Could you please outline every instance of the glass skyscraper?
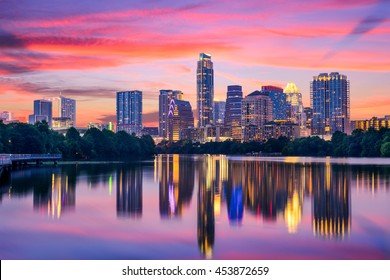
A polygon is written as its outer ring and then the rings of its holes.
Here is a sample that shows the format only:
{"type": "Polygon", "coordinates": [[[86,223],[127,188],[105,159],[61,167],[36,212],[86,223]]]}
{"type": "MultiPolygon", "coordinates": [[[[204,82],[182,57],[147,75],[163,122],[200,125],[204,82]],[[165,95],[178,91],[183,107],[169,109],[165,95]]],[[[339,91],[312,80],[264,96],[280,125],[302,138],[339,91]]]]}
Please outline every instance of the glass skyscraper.
{"type": "Polygon", "coordinates": [[[334,132],[339,131],[349,133],[350,127],[350,91],[349,82],[346,75],[342,75],[337,72],[333,72],[329,74],[323,72],[317,76],[314,76],[311,82],[311,106],[313,109],[312,132],[313,135],[332,135],[334,132]]]}
{"type": "Polygon", "coordinates": [[[274,86],[262,86],[262,92],[268,94],[272,101],[272,120],[286,120],[287,105],[286,98],[286,94],[284,93],[282,88],[274,86]]]}
{"type": "Polygon", "coordinates": [[[241,103],[243,96],[242,87],[239,85],[231,85],[227,87],[227,94],[225,112],[225,116],[224,125],[228,128],[230,132],[230,136],[235,140],[241,140],[241,103]]]}
{"type": "Polygon", "coordinates": [[[213,63],[211,60],[211,56],[205,53],[201,53],[197,65],[197,107],[198,127],[203,127],[214,124],[213,117],[214,84],[213,63]]]}
{"type": "Polygon", "coordinates": [[[29,116],[29,123],[31,124],[35,124],[36,122],[45,120],[48,124],[51,129],[52,125],[52,102],[47,100],[35,100],[34,103],[34,114],[30,115],[29,116]]]}
{"type": "Polygon", "coordinates": [[[215,124],[222,124],[224,123],[225,115],[226,102],[224,101],[214,101],[214,120],[215,124]]]}
{"type": "Polygon", "coordinates": [[[189,101],[180,100],[176,99],[171,99],[169,107],[168,116],[168,129],[167,134],[169,141],[176,141],[180,140],[180,131],[185,128],[194,127],[194,119],[193,115],[192,108],[189,101]]]}
{"type": "Polygon", "coordinates": [[[137,90],[132,91],[117,92],[116,108],[117,122],[117,132],[121,131],[125,131],[130,134],[134,133],[137,135],[141,135],[142,127],[142,92],[137,90]]]}

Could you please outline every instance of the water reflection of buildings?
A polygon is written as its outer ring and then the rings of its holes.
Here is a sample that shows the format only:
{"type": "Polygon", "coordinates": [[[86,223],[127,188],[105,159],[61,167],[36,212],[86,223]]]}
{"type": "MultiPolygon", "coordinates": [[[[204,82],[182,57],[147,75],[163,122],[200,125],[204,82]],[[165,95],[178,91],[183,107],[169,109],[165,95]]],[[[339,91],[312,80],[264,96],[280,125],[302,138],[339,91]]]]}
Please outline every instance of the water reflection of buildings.
{"type": "Polygon", "coordinates": [[[34,188],[33,202],[33,206],[34,210],[41,212],[42,214],[47,213],[47,215],[53,218],[60,218],[62,214],[70,210],[75,210],[76,185],[74,176],[69,177],[67,174],[60,172],[53,172],[51,175],[51,181],[46,182],[50,184],[44,184],[44,187],[34,188]]]}
{"type": "Polygon", "coordinates": [[[313,230],[315,235],[330,238],[343,238],[350,233],[350,171],[348,166],[338,166],[327,164],[325,165],[320,165],[313,169],[313,230]]]}
{"type": "Polygon", "coordinates": [[[142,169],[138,167],[127,167],[118,169],[117,174],[117,197],[116,202],[117,212],[117,216],[122,217],[128,217],[137,218],[142,216],[142,192],[143,184],[142,169]]]}
{"type": "Polygon", "coordinates": [[[160,217],[165,218],[178,217],[182,216],[183,209],[190,204],[194,187],[194,175],[195,169],[194,162],[191,158],[179,157],[179,155],[159,155],[155,161],[155,168],[158,173],[159,187],[159,199],[160,217]]]}
{"type": "Polygon", "coordinates": [[[215,163],[211,156],[205,156],[203,161],[200,164],[198,172],[199,172],[198,182],[199,186],[198,191],[198,206],[197,217],[198,215],[197,232],[198,244],[200,251],[204,257],[211,258],[213,253],[213,249],[215,236],[215,226],[214,203],[214,187],[216,170],[215,169],[215,163]]]}

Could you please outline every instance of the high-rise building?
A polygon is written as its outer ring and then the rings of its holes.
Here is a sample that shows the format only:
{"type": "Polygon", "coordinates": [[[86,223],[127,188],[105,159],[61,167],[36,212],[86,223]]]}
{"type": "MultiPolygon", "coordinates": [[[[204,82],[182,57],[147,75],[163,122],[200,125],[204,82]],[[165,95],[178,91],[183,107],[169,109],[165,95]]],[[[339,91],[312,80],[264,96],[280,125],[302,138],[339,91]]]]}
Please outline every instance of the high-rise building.
{"type": "Polygon", "coordinates": [[[159,136],[165,138],[169,137],[168,136],[168,116],[170,103],[172,99],[181,100],[182,100],[183,93],[181,91],[177,90],[160,90],[159,101],[159,136]]]}
{"type": "Polygon", "coordinates": [[[41,100],[35,100],[34,103],[34,114],[30,115],[29,116],[29,122],[30,124],[34,124],[37,122],[42,121],[46,121],[51,129],[52,125],[52,102],[47,100],[41,100]]]}
{"type": "Polygon", "coordinates": [[[306,118],[306,127],[309,134],[311,134],[311,130],[313,115],[313,109],[310,107],[304,107],[304,111],[306,118]]]}
{"type": "Polygon", "coordinates": [[[71,121],[71,126],[76,126],[76,100],[69,98],[68,98],[61,96],[60,99],[60,117],[65,118],[69,118],[71,121]]]}
{"type": "Polygon", "coordinates": [[[337,131],[348,133],[350,132],[350,91],[349,82],[346,75],[342,75],[337,72],[328,73],[322,73],[317,76],[314,76],[311,82],[311,106],[313,109],[312,134],[315,135],[331,135],[337,131]]]}
{"type": "Polygon", "coordinates": [[[168,137],[169,141],[176,141],[180,140],[180,131],[184,128],[194,127],[194,119],[191,104],[187,101],[175,99],[171,99],[169,108],[168,117],[168,137]]]}
{"type": "Polygon", "coordinates": [[[137,90],[132,91],[117,92],[116,108],[117,122],[117,131],[124,131],[130,134],[134,133],[137,135],[141,135],[142,127],[142,92],[137,90]]]}
{"type": "Polygon", "coordinates": [[[197,65],[197,107],[198,127],[202,127],[214,124],[213,115],[214,87],[214,82],[213,63],[211,60],[211,56],[205,53],[201,53],[197,65]]]}
{"type": "Polygon", "coordinates": [[[231,85],[227,87],[227,94],[225,112],[225,116],[224,125],[229,129],[230,133],[230,137],[235,140],[241,140],[242,133],[241,128],[241,103],[243,96],[242,87],[239,85],[231,85]]]}
{"type": "Polygon", "coordinates": [[[304,112],[304,108],[302,100],[302,95],[297,87],[294,82],[289,82],[283,91],[286,95],[287,110],[286,113],[287,121],[291,123],[299,125],[299,135],[303,137],[309,136],[309,132],[307,131],[306,124],[306,116],[304,112]]]}
{"type": "Polygon", "coordinates": [[[274,86],[268,86],[262,86],[262,92],[267,93],[271,99],[272,101],[272,119],[275,120],[286,120],[287,103],[286,102],[286,94],[284,93],[282,88],[274,86]]]}
{"type": "Polygon", "coordinates": [[[262,91],[255,91],[243,98],[241,103],[242,105],[242,140],[245,141],[262,140],[263,136],[264,125],[268,122],[272,121],[272,103],[271,99],[267,93],[262,91]]]}
{"type": "Polygon", "coordinates": [[[215,124],[222,124],[224,123],[226,106],[226,102],[222,101],[214,101],[214,120],[215,124]]]}

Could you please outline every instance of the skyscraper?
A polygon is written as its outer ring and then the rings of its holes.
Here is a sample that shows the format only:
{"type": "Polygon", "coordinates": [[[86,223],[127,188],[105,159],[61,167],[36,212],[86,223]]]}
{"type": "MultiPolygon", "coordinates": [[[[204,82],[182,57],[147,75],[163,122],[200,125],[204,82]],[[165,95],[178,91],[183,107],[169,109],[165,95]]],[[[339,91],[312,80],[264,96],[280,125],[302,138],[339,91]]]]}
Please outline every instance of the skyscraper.
{"type": "Polygon", "coordinates": [[[264,125],[268,122],[272,121],[272,103],[271,99],[267,93],[262,91],[255,91],[245,97],[241,102],[242,106],[242,117],[243,141],[261,140],[263,136],[264,125]]]}
{"type": "Polygon", "coordinates": [[[229,129],[230,133],[230,137],[235,140],[241,140],[241,103],[243,94],[242,91],[242,87],[239,85],[231,85],[227,87],[227,94],[225,112],[225,118],[224,125],[229,129]]]}
{"type": "Polygon", "coordinates": [[[224,101],[214,101],[214,120],[215,124],[222,124],[224,123],[226,106],[226,102],[224,101]]]}
{"type": "Polygon", "coordinates": [[[286,102],[286,94],[284,93],[282,88],[274,86],[268,86],[262,86],[262,92],[268,94],[272,101],[272,120],[286,120],[287,103],[286,102]]]}
{"type": "Polygon", "coordinates": [[[205,53],[201,53],[197,65],[197,107],[198,127],[202,127],[214,124],[213,117],[213,111],[214,89],[214,84],[213,63],[211,60],[211,56],[205,53]]]}
{"type": "Polygon", "coordinates": [[[130,134],[134,133],[137,135],[141,135],[142,127],[142,92],[137,90],[132,91],[117,92],[116,108],[117,122],[117,131],[125,131],[130,134]]]}
{"type": "Polygon", "coordinates": [[[29,122],[30,124],[34,124],[39,121],[43,121],[43,120],[47,122],[50,128],[52,127],[52,102],[47,100],[35,100],[34,103],[34,114],[30,115],[29,116],[29,122]]]}
{"type": "Polygon", "coordinates": [[[180,133],[181,129],[185,128],[194,127],[194,119],[191,104],[187,101],[175,99],[171,99],[169,108],[168,117],[168,139],[171,141],[176,141],[180,140],[180,133]]]}
{"type": "Polygon", "coordinates": [[[302,99],[302,95],[297,87],[294,82],[290,82],[285,86],[284,92],[286,95],[287,109],[286,114],[286,118],[288,122],[299,125],[300,136],[304,137],[308,135],[306,127],[306,116],[304,110],[302,99]]]}
{"type": "Polygon", "coordinates": [[[169,137],[168,136],[168,116],[170,103],[172,99],[181,100],[182,100],[183,93],[181,91],[177,90],[160,90],[159,101],[159,136],[165,138],[169,137]]]}
{"type": "Polygon", "coordinates": [[[350,121],[350,91],[349,82],[346,75],[342,75],[337,72],[333,72],[328,75],[327,73],[322,73],[317,76],[314,76],[311,82],[311,106],[313,109],[312,134],[315,135],[332,135],[334,132],[339,131],[349,133],[350,121]]]}
{"type": "Polygon", "coordinates": [[[71,126],[76,126],[76,100],[69,98],[68,98],[61,96],[60,99],[60,117],[63,118],[69,118],[71,122],[71,126]]]}

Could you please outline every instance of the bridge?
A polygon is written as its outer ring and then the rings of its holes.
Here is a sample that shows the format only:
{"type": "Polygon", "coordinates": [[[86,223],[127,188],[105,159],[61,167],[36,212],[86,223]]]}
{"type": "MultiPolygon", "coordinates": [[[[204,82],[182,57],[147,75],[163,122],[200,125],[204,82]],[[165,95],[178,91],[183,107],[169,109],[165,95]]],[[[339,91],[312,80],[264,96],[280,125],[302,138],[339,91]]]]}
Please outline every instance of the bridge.
{"type": "Polygon", "coordinates": [[[62,155],[60,154],[0,154],[0,176],[3,170],[4,169],[9,168],[13,166],[16,166],[26,164],[30,162],[36,162],[34,163],[40,164],[45,161],[52,161],[56,164],[58,160],[62,159],[62,155]]]}

